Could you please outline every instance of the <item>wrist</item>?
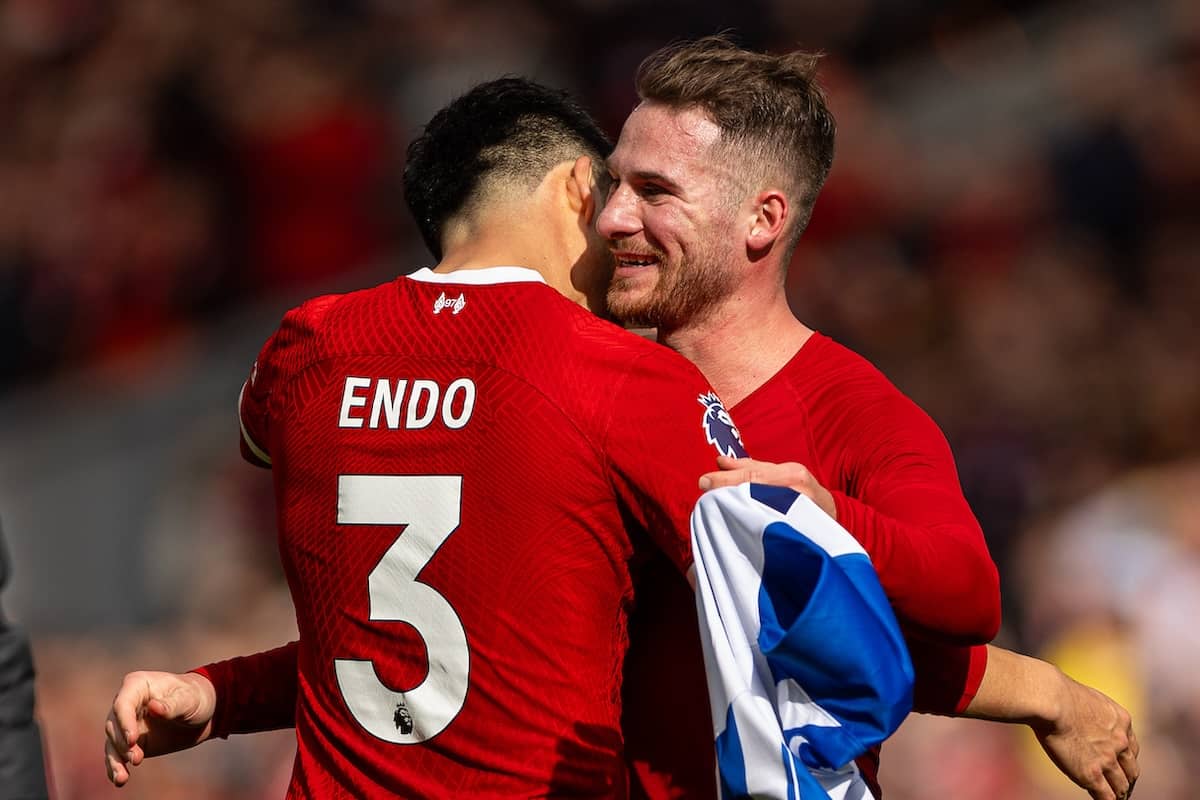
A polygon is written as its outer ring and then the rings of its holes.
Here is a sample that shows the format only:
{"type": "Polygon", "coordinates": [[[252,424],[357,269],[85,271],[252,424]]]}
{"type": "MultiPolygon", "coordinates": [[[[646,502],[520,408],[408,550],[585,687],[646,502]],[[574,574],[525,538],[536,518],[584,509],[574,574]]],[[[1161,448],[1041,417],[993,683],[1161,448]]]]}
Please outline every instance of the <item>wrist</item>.
{"type": "Polygon", "coordinates": [[[1031,687],[1030,696],[1034,699],[1031,716],[1025,723],[1036,731],[1052,731],[1058,728],[1063,720],[1069,679],[1056,665],[1037,659],[1032,659],[1036,673],[1029,682],[1031,687]],[[1051,688],[1053,691],[1037,691],[1032,688],[1037,686],[1051,688]]]}
{"type": "Polygon", "coordinates": [[[215,715],[217,696],[216,689],[213,683],[206,675],[196,672],[180,673],[180,679],[191,686],[195,693],[196,701],[196,709],[194,719],[196,723],[203,722],[203,729],[197,741],[204,741],[211,737],[213,729],[213,719],[215,715]]]}

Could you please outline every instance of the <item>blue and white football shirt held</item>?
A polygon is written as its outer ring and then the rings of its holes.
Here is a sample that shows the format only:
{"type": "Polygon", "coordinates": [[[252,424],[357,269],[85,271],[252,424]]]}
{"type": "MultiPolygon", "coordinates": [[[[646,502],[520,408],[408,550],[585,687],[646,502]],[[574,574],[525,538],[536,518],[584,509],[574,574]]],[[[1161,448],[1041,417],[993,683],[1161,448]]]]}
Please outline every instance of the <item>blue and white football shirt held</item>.
{"type": "Polygon", "coordinates": [[[913,670],[900,630],[866,553],[852,536],[806,497],[787,489],[745,484],[711,491],[699,500],[692,516],[692,539],[696,572],[696,595],[714,728],[719,788],[723,798],[737,797],[852,800],[871,796],[852,759],[890,736],[911,709],[913,670]]]}

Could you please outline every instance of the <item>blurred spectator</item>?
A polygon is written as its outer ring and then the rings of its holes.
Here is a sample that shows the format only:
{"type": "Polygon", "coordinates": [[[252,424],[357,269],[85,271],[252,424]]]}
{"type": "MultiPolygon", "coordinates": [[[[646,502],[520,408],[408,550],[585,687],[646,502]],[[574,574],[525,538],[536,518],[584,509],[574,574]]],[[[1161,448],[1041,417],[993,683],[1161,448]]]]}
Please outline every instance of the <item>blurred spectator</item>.
{"type": "Polygon", "coordinates": [[[384,117],[366,74],[365,26],[347,6],[218,3],[203,12],[185,3],[140,0],[106,3],[57,2],[6,5],[0,39],[14,46],[0,57],[0,94],[15,124],[0,134],[0,175],[11,189],[0,203],[0,307],[8,335],[0,343],[0,390],[22,378],[127,352],[191,326],[202,316],[247,296],[360,270],[387,252],[389,229],[383,210],[389,142],[384,117]]]}

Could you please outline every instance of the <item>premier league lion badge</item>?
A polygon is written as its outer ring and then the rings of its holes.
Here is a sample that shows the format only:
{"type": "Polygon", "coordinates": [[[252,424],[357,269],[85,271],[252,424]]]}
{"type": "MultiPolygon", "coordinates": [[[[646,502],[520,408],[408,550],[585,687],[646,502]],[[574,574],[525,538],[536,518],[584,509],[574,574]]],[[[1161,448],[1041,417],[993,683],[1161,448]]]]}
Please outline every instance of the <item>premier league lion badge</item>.
{"type": "Polygon", "coordinates": [[[730,415],[714,391],[698,396],[698,401],[705,408],[702,423],[707,442],[714,445],[720,454],[732,457],[745,457],[746,453],[738,430],[734,425],[730,415]]]}

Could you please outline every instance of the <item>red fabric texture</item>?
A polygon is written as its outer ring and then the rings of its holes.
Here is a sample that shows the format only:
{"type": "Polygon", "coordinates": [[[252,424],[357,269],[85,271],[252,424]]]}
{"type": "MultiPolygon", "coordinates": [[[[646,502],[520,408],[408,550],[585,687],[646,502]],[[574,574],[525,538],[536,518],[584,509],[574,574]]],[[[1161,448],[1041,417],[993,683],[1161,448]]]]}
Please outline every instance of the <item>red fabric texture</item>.
{"type": "Polygon", "coordinates": [[[914,711],[945,715],[962,714],[975,697],[986,669],[988,658],[986,645],[963,646],[942,643],[920,638],[910,633],[906,637],[916,674],[921,678],[914,684],[914,711]]]}
{"type": "Polygon", "coordinates": [[[206,665],[193,671],[208,678],[216,691],[216,706],[214,712],[212,738],[225,738],[234,733],[249,733],[286,728],[294,725],[297,692],[296,671],[297,642],[292,642],[281,647],[250,656],[239,657],[206,665]]]}
{"type": "MultiPolygon", "coordinates": [[[[619,721],[620,679],[632,585],[629,566],[647,539],[633,531],[650,531],[680,580],[691,562],[688,517],[699,493],[697,477],[714,466],[716,450],[705,440],[699,396],[710,390],[699,372],[679,355],[593,317],[543,284],[457,285],[402,279],[373,289],[309,302],[289,314],[261,353],[241,398],[244,433],[271,458],[276,487],[281,555],[296,609],[300,644],[204,668],[222,695],[217,720],[220,734],[273,727],[287,721],[286,680],[294,680],[298,754],[289,797],[624,796],[627,786],[619,721]],[[380,683],[410,698],[430,671],[428,630],[375,611],[386,606],[387,586],[412,582],[378,572],[396,546],[418,561],[417,581],[442,597],[422,604],[448,605],[461,623],[469,652],[465,698],[445,729],[418,744],[387,742],[360,724],[334,662],[369,660],[380,683]],[[411,476],[461,476],[458,524],[433,552],[414,556],[404,537],[416,535],[402,517],[413,510],[390,495],[380,500],[392,523],[337,524],[356,497],[338,490],[343,477],[398,477],[401,490],[411,476]],[[396,397],[425,380],[442,392],[462,378],[475,386],[472,414],[459,428],[467,400],[438,405],[429,424],[416,424],[426,406],[399,405],[393,430],[379,385],[396,397]]],[[[376,718],[391,721],[392,708],[377,707],[376,718]]]]}
{"type": "MultiPolygon", "coordinates": [[[[993,637],[1000,623],[998,576],[979,527],[961,492],[951,451],[936,424],[864,359],[821,334],[814,334],[783,369],[731,410],[751,455],[761,460],[803,463],[836,500],[839,522],[864,545],[905,629],[942,643],[915,654],[916,693],[926,712],[955,713],[973,698],[986,663],[986,650],[946,643],[984,643],[993,637]]],[[[698,633],[680,620],[695,619],[694,601],[687,585],[659,565],[648,569],[637,584],[638,607],[631,621],[631,647],[626,670],[624,722],[633,798],[715,798],[713,740],[698,633]]],[[[864,774],[874,785],[879,762],[877,751],[858,761],[864,774]]]]}

